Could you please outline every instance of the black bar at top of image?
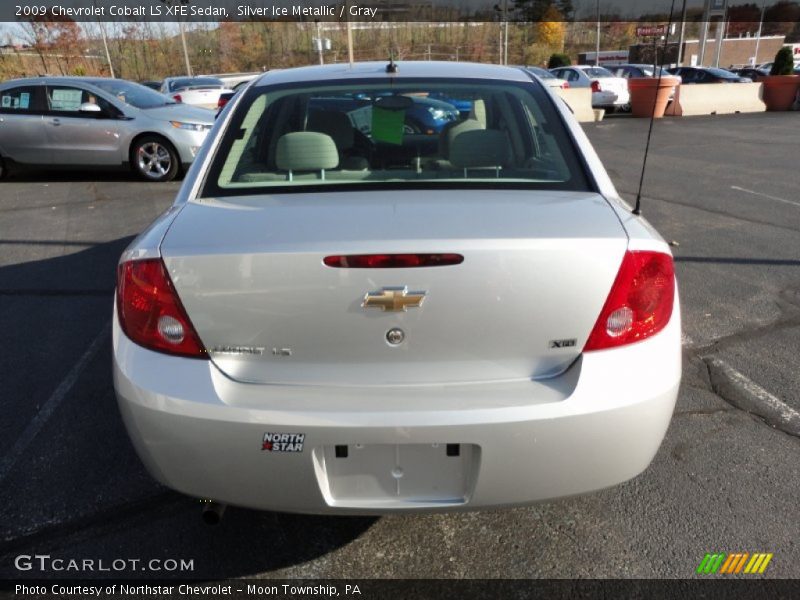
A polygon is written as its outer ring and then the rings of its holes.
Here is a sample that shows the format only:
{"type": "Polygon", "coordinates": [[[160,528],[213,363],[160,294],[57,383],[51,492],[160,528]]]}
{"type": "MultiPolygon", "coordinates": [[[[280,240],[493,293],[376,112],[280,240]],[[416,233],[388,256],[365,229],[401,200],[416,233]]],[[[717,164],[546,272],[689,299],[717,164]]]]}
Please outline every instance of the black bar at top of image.
{"type": "MultiPolygon", "coordinates": [[[[684,0],[607,0],[248,0],[0,0],[0,22],[26,21],[39,19],[82,22],[157,21],[165,22],[280,21],[367,21],[440,22],[471,21],[482,22],[502,20],[528,22],[544,20],[654,22],[668,20],[671,5],[675,12],[672,21],[680,20],[684,0]]],[[[768,22],[800,22],[800,0],[766,0],[764,18],[768,22]]],[[[714,0],[727,3],[726,21],[758,22],[761,15],[761,0],[714,0]]],[[[689,21],[701,21],[706,0],[686,0],[686,14],[689,21]]]]}
{"type": "Polygon", "coordinates": [[[366,600],[512,600],[521,599],[572,600],[595,599],[634,600],[690,599],[717,600],[795,600],[800,594],[800,580],[746,579],[742,577],[710,576],[704,579],[662,580],[570,580],[566,579],[534,580],[467,579],[453,580],[431,579],[420,580],[400,579],[368,580],[364,579],[298,580],[244,579],[221,581],[155,580],[123,580],[105,579],[83,580],[34,580],[0,581],[0,600],[15,598],[37,598],[49,600],[93,597],[105,600],[143,598],[155,599],[226,598],[245,600],[263,600],[267,598],[300,600],[330,598],[366,600]]]}

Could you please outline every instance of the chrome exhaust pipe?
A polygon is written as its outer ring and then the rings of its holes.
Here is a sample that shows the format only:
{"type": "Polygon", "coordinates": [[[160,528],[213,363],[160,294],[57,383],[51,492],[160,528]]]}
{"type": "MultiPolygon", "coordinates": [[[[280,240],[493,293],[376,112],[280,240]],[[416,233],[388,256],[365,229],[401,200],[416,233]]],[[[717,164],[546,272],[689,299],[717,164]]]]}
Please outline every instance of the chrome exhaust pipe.
{"type": "Polygon", "coordinates": [[[202,511],[202,519],[204,523],[211,526],[218,525],[221,521],[228,505],[211,501],[204,504],[202,511]]]}

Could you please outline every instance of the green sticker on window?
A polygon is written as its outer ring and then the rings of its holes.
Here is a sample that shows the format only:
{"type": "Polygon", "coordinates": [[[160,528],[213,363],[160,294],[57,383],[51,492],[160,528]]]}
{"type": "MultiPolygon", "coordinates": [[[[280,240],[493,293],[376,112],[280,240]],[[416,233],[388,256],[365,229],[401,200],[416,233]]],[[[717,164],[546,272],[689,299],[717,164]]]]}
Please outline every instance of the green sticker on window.
{"type": "Polygon", "coordinates": [[[401,146],[404,132],[405,110],[389,110],[374,106],[372,110],[372,122],[371,131],[373,140],[401,146]]]}

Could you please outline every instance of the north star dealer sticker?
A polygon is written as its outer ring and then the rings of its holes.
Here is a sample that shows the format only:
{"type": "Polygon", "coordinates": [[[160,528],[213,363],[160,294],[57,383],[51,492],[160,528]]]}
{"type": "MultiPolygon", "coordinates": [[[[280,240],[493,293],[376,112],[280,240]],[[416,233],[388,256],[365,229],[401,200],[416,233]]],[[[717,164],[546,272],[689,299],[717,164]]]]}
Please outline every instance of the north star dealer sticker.
{"type": "Polygon", "coordinates": [[[277,452],[302,452],[305,434],[299,433],[265,433],[262,444],[262,451],[277,452]]]}

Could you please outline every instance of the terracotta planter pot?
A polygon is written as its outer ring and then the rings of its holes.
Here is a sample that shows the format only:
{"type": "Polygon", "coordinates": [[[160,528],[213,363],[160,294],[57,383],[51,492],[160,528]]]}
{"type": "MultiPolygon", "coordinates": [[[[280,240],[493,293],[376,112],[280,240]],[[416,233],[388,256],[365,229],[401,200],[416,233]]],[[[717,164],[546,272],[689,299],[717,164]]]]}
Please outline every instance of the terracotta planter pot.
{"type": "Polygon", "coordinates": [[[786,111],[790,110],[796,98],[800,84],[800,75],[784,75],[780,76],[767,76],[759,78],[759,82],[763,83],[763,99],[768,111],[786,111]]]}
{"type": "Polygon", "coordinates": [[[662,118],[673,89],[681,81],[675,77],[662,77],[660,81],[656,78],[632,78],[627,81],[631,98],[631,111],[634,117],[648,117],[652,115],[656,118],[662,118]]]}

